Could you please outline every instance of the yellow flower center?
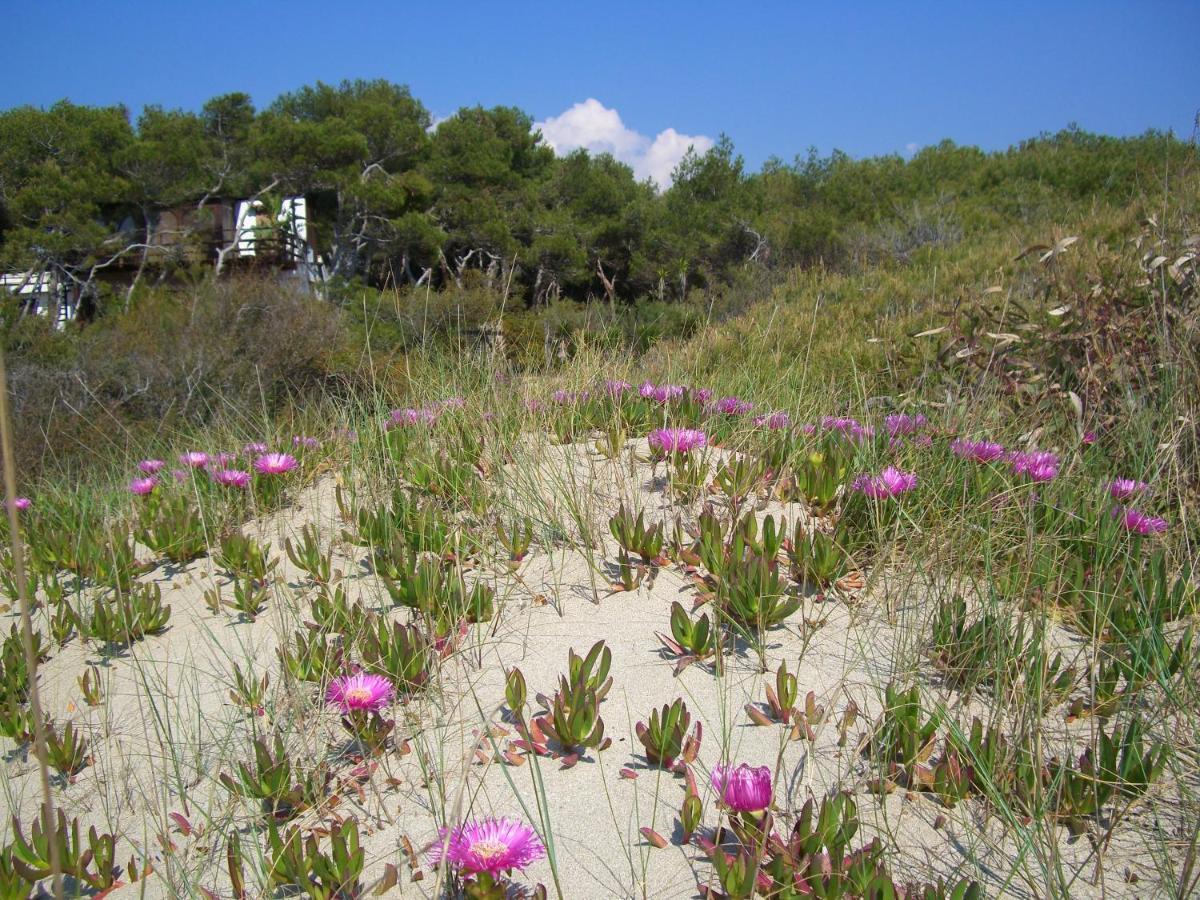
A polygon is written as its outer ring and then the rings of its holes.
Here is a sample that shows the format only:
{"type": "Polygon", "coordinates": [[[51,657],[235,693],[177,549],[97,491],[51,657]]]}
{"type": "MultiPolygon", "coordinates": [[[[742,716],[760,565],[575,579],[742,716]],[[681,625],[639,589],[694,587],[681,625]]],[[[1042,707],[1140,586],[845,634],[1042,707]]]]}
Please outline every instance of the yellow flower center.
{"type": "Polygon", "coordinates": [[[344,694],[347,705],[353,706],[364,705],[370,702],[372,698],[372,694],[369,689],[361,687],[348,689],[344,694]]]}
{"type": "Polygon", "coordinates": [[[508,851],[507,845],[502,842],[494,840],[481,840],[472,844],[471,851],[480,859],[485,862],[490,861],[503,855],[508,851]]]}

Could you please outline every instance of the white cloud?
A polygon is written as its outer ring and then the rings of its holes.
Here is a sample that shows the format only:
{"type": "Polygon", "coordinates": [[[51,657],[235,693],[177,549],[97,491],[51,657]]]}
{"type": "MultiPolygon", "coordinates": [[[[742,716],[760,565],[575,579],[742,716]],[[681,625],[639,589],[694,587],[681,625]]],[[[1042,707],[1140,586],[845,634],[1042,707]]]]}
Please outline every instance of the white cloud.
{"type": "Polygon", "coordinates": [[[919,144],[915,142],[910,142],[905,145],[905,149],[908,155],[911,156],[915,154],[919,148],[919,144]]]}
{"type": "Polygon", "coordinates": [[[705,136],[680,134],[673,128],[668,128],[651,138],[625,126],[616,110],[607,108],[595,98],[590,98],[574,105],[562,113],[535,124],[542,134],[544,142],[560,155],[582,147],[593,153],[610,153],[617,159],[631,166],[637,179],[652,178],[661,188],[669,186],[673,170],[690,146],[702,154],[714,145],[713,140],[705,136]]]}

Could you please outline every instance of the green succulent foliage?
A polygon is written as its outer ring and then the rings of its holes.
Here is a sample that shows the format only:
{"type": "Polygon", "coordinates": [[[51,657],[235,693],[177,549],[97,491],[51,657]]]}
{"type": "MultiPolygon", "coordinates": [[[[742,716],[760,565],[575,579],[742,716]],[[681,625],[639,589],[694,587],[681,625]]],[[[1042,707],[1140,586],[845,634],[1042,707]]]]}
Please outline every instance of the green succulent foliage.
{"type": "Polygon", "coordinates": [[[13,817],[12,843],[9,849],[13,868],[18,875],[27,880],[36,881],[49,877],[54,871],[52,863],[55,845],[62,873],[97,891],[101,891],[111,887],[116,878],[115,857],[116,837],[110,834],[99,834],[94,826],[88,829],[86,846],[81,839],[78,819],[72,819],[68,825],[65,813],[60,808],[53,823],[48,822],[43,814],[32,822],[30,835],[26,839],[19,819],[13,817]]]}
{"type": "Polygon", "coordinates": [[[296,631],[292,642],[279,647],[277,651],[283,669],[294,679],[304,682],[322,683],[337,673],[341,667],[342,655],[340,649],[328,640],[326,633],[316,629],[296,631]]]}
{"type": "Polygon", "coordinates": [[[647,757],[650,761],[665,768],[670,768],[682,753],[691,718],[686,706],[681,698],[673,702],[651,712],[648,724],[639,722],[635,728],[635,733],[645,749],[647,757]]]}
{"type": "Polygon", "coordinates": [[[782,623],[800,608],[800,600],[785,593],[786,585],[771,560],[761,556],[751,555],[730,567],[726,575],[720,580],[717,590],[717,606],[732,622],[752,632],[761,633],[782,623]]]}
{"type": "Polygon", "coordinates": [[[295,544],[290,537],[285,540],[285,551],[287,556],[296,567],[308,575],[313,582],[319,585],[328,585],[332,578],[332,551],[321,552],[318,532],[315,525],[309,522],[301,529],[301,540],[295,544]]]}
{"type": "Polygon", "coordinates": [[[410,693],[422,689],[428,682],[434,659],[434,655],[428,640],[418,628],[379,618],[369,627],[364,630],[359,641],[360,652],[367,670],[378,672],[389,677],[398,691],[410,693]]]}
{"type": "Polygon", "coordinates": [[[0,900],[28,900],[33,897],[33,893],[37,883],[36,879],[26,877],[18,871],[12,846],[0,847],[0,900]]]}
{"type": "Polygon", "coordinates": [[[885,709],[869,747],[885,765],[894,766],[907,770],[927,760],[933,751],[937,731],[943,721],[940,711],[926,719],[921,703],[919,689],[915,684],[907,690],[900,690],[893,684],[888,684],[885,689],[885,709]]]}
{"type": "Polygon", "coordinates": [[[798,582],[811,582],[824,587],[830,584],[845,573],[849,567],[849,559],[839,544],[836,534],[831,535],[815,528],[805,529],[802,523],[797,521],[791,538],[787,545],[787,554],[791,577],[798,582]]]}
{"type": "Polygon", "coordinates": [[[299,828],[289,827],[282,836],[272,824],[268,831],[268,845],[270,853],[270,881],[279,888],[299,890],[315,900],[349,900],[362,894],[361,878],[366,856],[360,844],[357,823],[353,818],[333,827],[329,833],[330,846],[328,852],[322,851],[316,834],[303,838],[299,828]]]}
{"type": "Polygon", "coordinates": [[[145,506],[142,520],[139,524],[138,539],[152,550],[177,563],[184,563],[207,553],[207,536],[205,524],[198,511],[184,494],[173,494],[145,506]]]}
{"type": "Polygon", "coordinates": [[[714,654],[716,649],[716,632],[707,613],[703,613],[694,621],[678,601],[673,601],[670,616],[670,626],[672,638],[686,653],[699,659],[705,659],[714,654]]]}
{"type": "Polygon", "coordinates": [[[260,801],[263,814],[273,821],[290,819],[324,800],[332,775],[324,764],[307,771],[293,763],[287,752],[281,736],[276,734],[272,747],[264,738],[258,738],[253,742],[254,756],[253,764],[239,763],[237,780],[225,773],[220,774],[220,782],[233,794],[260,801]]]}
{"type": "Polygon", "coordinates": [[[219,549],[215,557],[216,564],[235,578],[244,577],[263,583],[278,565],[279,559],[270,555],[271,543],[260,544],[254,539],[247,536],[240,530],[234,529],[221,536],[219,549]]]}
{"type": "Polygon", "coordinates": [[[68,721],[61,733],[49,721],[45,729],[47,762],[61,775],[68,778],[78,774],[88,763],[89,743],[68,721]]]}
{"type": "Polygon", "coordinates": [[[657,523],[649,528],[646,528],[644,511],[639,511],[636,517],[626,507],[622,501],[617,512],[609,521],[610,531],[620,547],[628,553],[640,556],[643,562],[649,565],[662,556],[663,547],[663,531],[661,523],[657,523]]]}
{"type": "Polygon", "coordinates": [[[97,597],[83,630],[87,637],[112,645],[126,645],[164,631],[170,618],[171,607],[162,603],[161,589],[158,584],[135,583],[127,592],[117,592],[109,597],[97,597]]]}

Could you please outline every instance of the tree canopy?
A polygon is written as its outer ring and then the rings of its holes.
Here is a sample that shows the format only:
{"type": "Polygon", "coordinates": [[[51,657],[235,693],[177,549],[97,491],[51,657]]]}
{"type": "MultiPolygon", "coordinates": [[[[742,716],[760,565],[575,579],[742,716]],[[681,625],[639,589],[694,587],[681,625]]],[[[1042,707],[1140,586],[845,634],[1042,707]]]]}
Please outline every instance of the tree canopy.
{"type": "Polygon", "coordinates": [[[944,141],[905,159],[897,154],[856,160],[843,153],[798,155],[790,164],[777,157],[750,173],[727,136],[703,153],[688,151],[667,190],[659,190],[613,157],[578,150],[558,158],[541,140],[529,115],[516,107],[464,108],[433,126],[430,113],[406,87],[379,80],[303,86],[257,111],[246,93],[211,98],[198,112],[147,106],[134,121],[126,107],[86,107],[63,100],[46,109],[18,107],[0,113],[0,266],[9,271],[50,271],[71,282],[88,283],[104,268],[131,264],[167,266],[147,253],[147,230],[165,210],[202,205],[215,198],[306,196],[316,246],[334,277],[375,283],[460,283],[470,269],[504,282],[530,305],[561,297],[631,303],[644,296],[666,302],[731,276],[740,266],[837,264],[858,230],[939,213],[952,203],[958,229],[990,225],[1063,200],[1126,200],[1153,168],[1189,152],[1190,145],[1164,133],[1119,140],[1069,128],[994,154],[944,141]]]}

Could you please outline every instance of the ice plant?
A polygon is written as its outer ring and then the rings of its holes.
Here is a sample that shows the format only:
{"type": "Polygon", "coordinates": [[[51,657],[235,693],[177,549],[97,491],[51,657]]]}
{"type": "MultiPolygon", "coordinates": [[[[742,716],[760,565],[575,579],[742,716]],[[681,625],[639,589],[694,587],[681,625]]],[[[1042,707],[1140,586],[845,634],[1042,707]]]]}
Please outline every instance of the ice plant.
{"type": "Polygon", "coordinates": [[[320,447],[320,440],[312,436],[295,435],[292,440],[293,447],[300,449],[315,449],[320,447]]]}
{"type": "Polygon", "coordinates": [[[132,494],[139,496],[145,496],[152,493],[159,483],[157,478],[152,476],[132,480],[129,485],[129,489],[132,494]]]}
{"type": "Polygon", "coordinates": [[[848,417],[824,417],[821,422],[821,427],[828,431],[837,431],[855,441],[871,437],[874,433],[872,427],[864,426],[855,419],[848,417]]]}
{"type": "Polygon", "coordinates": [[[12,501],[12,505],[16,510],[21,511],[29,509],[31,505],[31,500],[26,497],[17,497],[12,501]]]}
{"type": "Polygon", "coordinates": [[[888,415],[885,420],[885,425],[889,435],[893,437],[913,434],[927,425],[929,420],[923,415],[898,414],[888,415]]]}
{"type": "Polygon", "coordinates": [[[243,470],[227,469],[222,469],[211,472],[211,477],[214,482],[223,486],[238,488],[245,488],[250,484],[251,476],[249,472],[243,470]]]}
{"type": "Polygon", "coordinates": [[[1148,489],[1148,482],[1125,478],[1119,478],[1110,482],[1107,487],[1108,491],[1113,498],[1119,501],[1127,501],[1148,489]]]}
{"type": "Polygon", "coordinates": [[[207,465],[209,461],[209,455],[201,451],[189,451],[179,455],[179,462],[186,467],[195,468],[201,468],[207,465]]]}
{"type": "Polygon", "coordinates": [[[696,429],[670,428],[653,430],[648,437],[649,446],[662,455],[671,454],[685,455],[693,450],[703,448],[707,443],[707,437],[704,432],[696,429]]]}
{"type": "Polygon", "coordinates": [[[1060,463],[1059,457],[1051,451],[1030,451],[1026,452],[1014,451],[1008,457],[1014,475],[1023,475],[1036,482],[1046,482],[1052,480],[1057,476],[1060,463]]]}
{"type": "Polygon", "coordinates": [[[440,829],[438,842],[431,851],[430,862],[435,865],[444,859],[461,873],[486,877],[493,880],[514,870],[521,871],[545,855],[545,848],[534,830],[524,822],[506,817],[489,818],[468,822],[450,829],[440,829]]]}
{"type": "Polygon", "coordinates": [[[764,810],[770,805],[772,797],[771,772],[767,766],[753,768],[743,762],[735,767],[731,765],[720,764],[714,767],[711,778],[712,785],[726,807],[735,812],[756,812],[764,810]]]}
{"type": "Polygon", "coordinates": [[[262,442],[249,442],[243,449],[243,453],[247,456],[253,456],[266,453],[269,449],[267,444],[262,442]]]}
{"type": "Polygon", "coordinates": [[[980,440],[976,441],[967,440],[959,438],[951,443],[951,450],[955,455],[968,460],[980,463],[988,463],[1000,459],[1006,452],[1004,447],[998,443],[980,440]]]}
{"type": "Polygon", "coordinates": [[[631,383],[621,380],[608,379],[604,383],[606,393],[612,397],[619,397],[634,387],[631,383]]]}
{"type": "Polygon", "coordinates": [[[153,475],[161,471],[166,465],[165,461],[158,459],[145,459],[138,463],[138,469],[143,473],[147,475],[153,475]]]}
{"type": "Polygon", "coordinates": [[[1128,507],[1118,507],[1113,509],[1113,515],[1119,519],[1123,527],[1131,532],[1142,535],[1149,535],[1163,532],[1167,530],[1168,524],[1166,520],[1128,507]]]}
{"type": "Polygon", "coordinates": [[[757,427],[762,427],[764,426],[770,430],[783,430],[791,427],[792,422],[790,416],[787,412],[777,411],[769,414],[757,416],[753,420],[753,424],[757,427]]]}
{"type": "Polygon", "coordinates": [[[713,407],[716,412],[727,415],[739,415],[747,413],[753,409],[753,404],[738,397],[734,396],[725,396],[716,401],[713,407]]]}
{"type": "Polygon", "coordinates": [[[285,474],[297,468],[299,462],[292,455],[284,453],[266,453],[257,457],[254,463],[254,467],[257,472],[264,475],[270,475],[285,474]]]}
{"type": "Polygon", "coordinates": [[[890,465],[878,475],[859,475],[851,485],[852,489],[874,498],[892,498],[911,490],[915,487],[917,479],[916,474],[903,472],[890,465]]]}
{"type": "Polygon", "coordinates": [[[326,691],[326,699],[329,704],[337,707],[344,713],[377,712],[390,704],[394,693],[394,686],[389,679],[381,675],[360,672],[352,675],[343,675],[333,679],[326,691]]]}

